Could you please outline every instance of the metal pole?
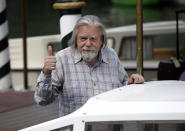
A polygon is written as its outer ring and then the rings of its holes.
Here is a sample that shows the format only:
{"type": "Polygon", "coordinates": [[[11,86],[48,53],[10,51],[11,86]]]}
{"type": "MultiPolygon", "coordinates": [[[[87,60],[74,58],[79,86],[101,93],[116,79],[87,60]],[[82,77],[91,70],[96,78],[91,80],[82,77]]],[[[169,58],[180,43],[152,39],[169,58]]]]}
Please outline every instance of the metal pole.
{"type": "Polygon", "coordinates": [[[185,13],[185,10],[180,10],[176,11],[176,53],[177,59],[180,59],[180,52],[179,49],[180,51],[179,46],[179,24],[178,19],[179,21],[179,14],[181,13],[185,13]]]}
{"type": "Polygon", "coordinates": [[[137,1],[136,4],[136,16],[137,22],[136,27],[137,27],[136,31],[137,29],[136,33],[137,37],[136,35],[137,52],[136,50],[137,54],[137,73],[143,75],[143,13],[142,15],[143,10],[141,9],[143,9],[142,4],[142,0],[135,0],[137,1]]]}
{"type": "Polygon", "coordinates": [[[176,12],[176,54],[178,61],[179,59],[179,31],[178,27],[179,25],[178,21],[179,17],[178,19],[179,12],[177,10],[176,12]]]}
{"type": "Polygon", "coordinates": [[[27,66],[27,42],[26,38],[27,34],[26,31],[27,33],[26,26],[26,7],[25,0],[22,0],[22,30],[23,44],[23,53],[24,67],[24,88],[27,89],[28,89],[28,80],[27,71],[28,73],[27,66]]]}
{"type": "Polygon", "coordinates": [[[60,27],[61,39],[62,47],[63,49],[67,47],[68,47],[68,41],[71,37],[72,33],[72,31],[77,21],[81,16],[81,11],[82,7],[84,7],[86,3],[85,1],[81,0],[75,0],[77,1],[69,0],[55,0],[55,3],[53,4],[53,8],[58,10],[60,14],[61,18],[60,16],[60,27]]]}

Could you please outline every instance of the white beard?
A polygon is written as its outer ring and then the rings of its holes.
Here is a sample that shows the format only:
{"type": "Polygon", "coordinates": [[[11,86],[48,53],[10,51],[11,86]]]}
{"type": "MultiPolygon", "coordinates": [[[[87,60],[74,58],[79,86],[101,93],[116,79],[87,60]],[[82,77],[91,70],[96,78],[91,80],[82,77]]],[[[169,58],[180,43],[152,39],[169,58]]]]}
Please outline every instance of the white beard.
{"type": "Polygon", "coordinates": [[[93,47],[89,48],[85,46],[82,48],[82,54],[81,52],[82,57],[85,62],[91,62],[96,56],[97,58],[98,53],[96,53],[96,49],[93,47]],[[91,50],[91,51],[87,53],[88,52],[83,51],[85,50],[91,50]]]}

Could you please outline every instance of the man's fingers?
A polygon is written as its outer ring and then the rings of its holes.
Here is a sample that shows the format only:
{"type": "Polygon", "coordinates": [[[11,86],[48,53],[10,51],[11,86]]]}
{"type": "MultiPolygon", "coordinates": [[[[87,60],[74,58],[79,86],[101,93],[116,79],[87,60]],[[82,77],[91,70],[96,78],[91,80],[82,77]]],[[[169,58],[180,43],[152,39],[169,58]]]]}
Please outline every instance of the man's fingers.
{"type": "Polygon", "coordinates": [[[54,66],[48,66],[48,70],[52,71],[53,70],[57,68],[54,66]]]}
{"type": "Polygon", "coordinates": [[[46,62],[51,63],[56,63],[56,56],[47,56],[45,59],[46,62]]]}
{"type": "Polygon", "coordinates": [[[56,63],[48,63],[48,67],[56,67],[56,63]]]}
{"type": "Polygon", "coordinates": [[[48,47],[48,54],[49,56],[53,56],[53,48],[50,44],[48,47]]]}
{"type": "Polygon", "coordinates": [[[132,84],[143,83],[144,82],[144,78],[140,75],[138,74],[132,74],[130,78],[128,80],[128,84],[132,84]]]}
{"type": "Polygon", "coordinates": [[[143,77],[142,76],[138,74],[134,74],[133,76],[134,82],[134,84],[141,83],[145,82],[144,81],[143,77]]]}
{"type": "Polygon", "coordinates": [[[52,70],[55,70],[56,68],[56,64],[57,60],[56,62],[56,56],[52,56],[55,55],[53,53],[53,49],[52,45],[49,45],[48,48],[48,56],[46,56],[43,70],[44,74],[48,75],[51,74],[52,70]]]}
{"type": "Polygon", "coordinates": [[[56,57],[54,56],[47,56],[45,60],[45,65],[48,70],[54,70],[56,67],[56,57]]]}
{"type": "Polygon", "coordinates": [[[133,84],[134,82],[134,80],[131,76],[128,80],[128,84],[133,84]]]}
{"type": "Polygon", "coordinates": [[[139,77],[134,77],[134,82],[135,84],[140,82],[139,77]]]}

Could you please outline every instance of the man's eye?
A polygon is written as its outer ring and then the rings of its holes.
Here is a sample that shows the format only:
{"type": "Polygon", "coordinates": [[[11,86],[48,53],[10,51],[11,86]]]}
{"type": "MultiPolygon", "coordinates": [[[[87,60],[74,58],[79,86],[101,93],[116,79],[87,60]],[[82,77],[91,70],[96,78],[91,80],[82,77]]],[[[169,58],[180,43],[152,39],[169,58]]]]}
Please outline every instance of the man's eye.
{"type": "Polygon", "coordinates": [[[81,37],[80,39],[83,41],[87,39],[86,37],[81,37]]]}
{"type": "Polygon", "coordinates": [[[91,39],[92,41],[96,41],[98,39],[96,37],[92,37],[91,39]]]}
{"type": "Polygon", "coordinates": [[[94,36],[93,38],[92,36],[91,40],[95,40],[94,36]]]}

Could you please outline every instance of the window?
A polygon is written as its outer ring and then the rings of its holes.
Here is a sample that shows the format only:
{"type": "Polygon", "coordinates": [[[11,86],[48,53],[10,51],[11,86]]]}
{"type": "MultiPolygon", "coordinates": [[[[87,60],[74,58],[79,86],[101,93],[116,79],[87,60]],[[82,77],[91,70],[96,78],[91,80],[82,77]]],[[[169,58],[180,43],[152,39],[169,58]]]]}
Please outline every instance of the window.
{"type": "Polygon", "coordinates": [[[73,125],[69,125],[71,126],[68,126],[56,129],[52,130],[53,131],[73,131],[73,125]]]}
{"type": "Polygon", "coordinates": [[[174,121],[127,121],[123,122],[101,122],[87,123],[86,126],[85,131],[178,131],[184,131],[185,127],[185,121],[178,121],[180,122],[174,121]]]}

